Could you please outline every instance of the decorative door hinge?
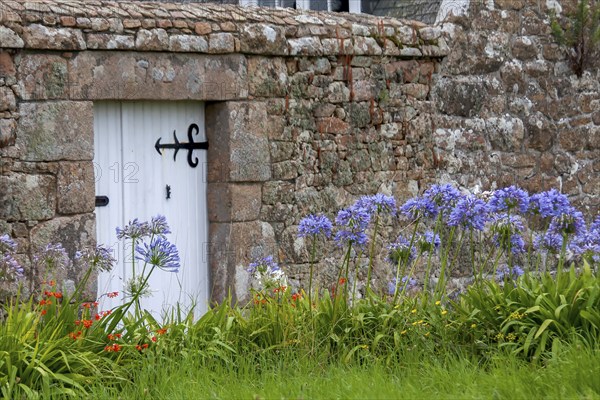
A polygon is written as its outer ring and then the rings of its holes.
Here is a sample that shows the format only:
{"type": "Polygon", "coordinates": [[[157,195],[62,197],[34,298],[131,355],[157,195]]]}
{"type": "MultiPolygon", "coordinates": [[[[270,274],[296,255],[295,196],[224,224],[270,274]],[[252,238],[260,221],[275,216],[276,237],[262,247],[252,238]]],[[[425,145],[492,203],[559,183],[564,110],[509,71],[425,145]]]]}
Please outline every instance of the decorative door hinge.
{"type": "Polygon", "coordinates": [[[192,158],[192,154],[193,150],[197,149],[201,149],[208,150],[208,142],[194,142],[193,139],[194,130],[196,135],[199,133],[199,128],[197,124],[191,124],[188,129],[188,143],[180,143],[177,138],[175,129],[173,133],[174,139],[174,143],[168,144],[160,144],[161,138],[157,140],[154,147],[159,154],[162,155],[161,149],[175,149],[174,156],[174,161],[176,161],[176,157],[179,149],[184,149],[188,150],[187,158],[188,160],[188,164],[194,169],[198,164],[198,158],[196,157],[192,158]]]}

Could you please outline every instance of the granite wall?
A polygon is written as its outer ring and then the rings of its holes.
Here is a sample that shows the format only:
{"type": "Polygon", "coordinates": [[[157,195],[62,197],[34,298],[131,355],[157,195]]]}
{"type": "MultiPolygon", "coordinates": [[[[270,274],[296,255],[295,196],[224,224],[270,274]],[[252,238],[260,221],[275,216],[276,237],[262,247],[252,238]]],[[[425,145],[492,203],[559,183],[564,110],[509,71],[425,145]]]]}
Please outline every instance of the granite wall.
{"type": "MultiPolygon", "coordinates": [[[[549,32],[547,3],[534,0],[472,2],[467,16],[452,17],[440,26],[362,15],[332,14],[283,9],[245,9],[228,5],[55,0],[35,2],[2,1],[0,12],[0,233],[9,233],[19,241],[22,259],[26,262],[34,247],[60,240],[72,255],[79,246],[94,242],[93,102],[100,100],[197,100],[206,102],[206,133],[211,144],[208,154],[209,257],[214,300],[221,299],[230,288],[241,298],[248,290],[247,264],[252,258],[273,253],[286,268],[294,285],[307,277],[308,244],[296,237],[298,221],[310,211],[331,215],[361,195],[383,192],[403,201],[439,181],[451,181],[466,189],[487,189],[516,183],[532,191],[557,186],[594,213],[599,209],[600,87],[597,65],[578,79],[569,69],[565,50],[555,44],[549,32]]],[[[332,268],[340,260],[337,248],[323,251],[319,280],[330,283],[332,268]]]]}

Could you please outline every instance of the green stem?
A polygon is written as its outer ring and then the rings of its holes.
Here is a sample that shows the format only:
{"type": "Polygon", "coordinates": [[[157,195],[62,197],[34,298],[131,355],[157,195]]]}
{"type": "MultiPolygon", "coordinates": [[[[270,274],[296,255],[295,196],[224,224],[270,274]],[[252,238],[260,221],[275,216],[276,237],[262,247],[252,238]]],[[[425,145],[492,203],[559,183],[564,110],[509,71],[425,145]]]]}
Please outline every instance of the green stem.
{"type": "Polygon", "coordinates": [[[365,294],[368,295],[370,286],[374,254],[376,241],[379,223],[379,213],[377,213],[375,223],[374,230],[371,242],[370,252],[369,257],[369,261],[366,286],[365,294]]]}

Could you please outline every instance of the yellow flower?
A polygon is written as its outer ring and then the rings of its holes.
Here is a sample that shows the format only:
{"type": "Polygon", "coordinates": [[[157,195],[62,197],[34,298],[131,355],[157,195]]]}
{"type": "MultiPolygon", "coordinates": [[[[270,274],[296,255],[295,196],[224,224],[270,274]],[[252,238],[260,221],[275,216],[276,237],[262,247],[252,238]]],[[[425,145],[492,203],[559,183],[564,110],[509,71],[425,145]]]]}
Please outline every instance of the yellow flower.
{"type": "Polygon", "coordinates": [[[401,335],[405,335],[407,332],[407,330],[403,330],[402,332],[401,330],[401,335]]]}
{"type": "Polygon", "coordinates": [[[430,335],[430,332],[427,332],[427,334],[426,332],[424,336],[427,337],[430,335]]]}
{"type": "Polygon", "coordinates": [[[413,313],[413,314],[417,312],[417,309],[413,309],[412,308],[411,313],[413,313]]]}
{"type": "Polygon", "coordinates": [[[416,323],[420,324],[423,324],[424,320],[420,320],[416,323]]]}
{"type": "Polygon", "coordinates": [[[447,310],[443,310],[441,313],[442,315],[446,315],[447,314],[447,310]]]}
{"type": "Polygon", "coordinates": [[[412,325],[415,326],[417,325],[417,322],[413,322],[412,325]]]}
{"type": "Polygon", "coordinates": [[[442,302],[438,300],[439,301],[434,302],[436,303],[434,304],[439,306],[441,303],[442,302]]]}
{"type": "Polygon", "coordinates": [[[362,347],[360,348],[364,349],[368,349],[369,347],[369,346],[365,344],[360,346],[362,347]]]}
{"type": "Polygon", "coordinates": [[[477,327],[477,324],[473,323],[471,326],[472,330],[473,329],[477,327]]]}

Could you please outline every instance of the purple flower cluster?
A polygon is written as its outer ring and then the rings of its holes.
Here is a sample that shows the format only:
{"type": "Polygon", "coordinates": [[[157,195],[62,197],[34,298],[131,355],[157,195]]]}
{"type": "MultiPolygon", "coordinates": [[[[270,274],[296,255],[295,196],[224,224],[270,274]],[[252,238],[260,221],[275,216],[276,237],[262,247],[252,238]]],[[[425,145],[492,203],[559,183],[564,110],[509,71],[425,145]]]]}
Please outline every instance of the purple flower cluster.
{"type": "Polygon", "coordinates": [[[499,281],[511,280],[515,280],[519,277],[524,274],[524,270],[521,267],[516,265],[511,268],[506,265],[501,265],[497,270],[496,275],[496,279],[499,281]]]}
{"type": "Polygon", "coordinates": [[[356,203],[357,207],[366,209],[371,215],[378,213],[386,213],[391,214],[395,212],[396,208],[396,203],[394,198],[380,193],[376,193],[378,194],[367,196],[362,196],[356,203]]]}
{"type": "Polygon", "coordinates": [[[161,215],[156,216],[151,218],[151,222],[141,222],[136,218],[128,223],[124,228],[116,228],[117,239],[130,239],[134,241],[147,237],[154,236],[164,236],[167,234],[171,233],[165,217],[161,215]]]}
{"type": "Polygon", "coordinates": [[[530,211],[534,214],[538,214],[542,217],[552,217],[560,215],[567,211],[571,206],[567,197],[563,194],[553,188],[554,189],[532,195],[530,199],[530,211]]]}
{"type": "Polygon", "coordinates": [[[423,196],[431,201],[437,205],[442,212],[448,212],[452,210],[462,195],[457,189],[450,184],[444,184],[442,185],[433,185],[428,189],[424,192],[423,196]]]}
{"type": "Polygon", "coordinates": [[[326,237],[330,237],[332,233],[332,223],[326,216],[322,215],[314,215],[312,214],[307,216],[301,220],[298,229],[298,237],[316,236],[322,234],[326,237]]]}
{"type": "Polygon", "coordinates": [[[131,239],[135,241],[142,238],[149,236],[151,232],[149,223],[145,221],[141,223],[136,217],[134,220],[130,221],[125,227],[121,228],[117,227],[116,230],[117,237],[119,240],[124,239],[131,239]]]}
{"type": "Polygon", "coordinates": [[[439,248],[441,244],[441,240],[439,235],[430,230],[429,230],[419,237],[417,242],[420,252],[424,253],[429,252],[434,252],[439,248]]]}
{"type": "Polygon", "coordinates": [[[547,232],[544,234],[538,234],[534,239],[533,245],[535,249],[544,253],[549,251],[552,252],[557,253],[562,249],[563,239],[562,235],[556,234],[551,232],[547,232]]]}
{"type": "Polygon", "coordinates": [[[75,255],[75,259],[82,262],[90,268],[92,268],[96,271],[105,271],[107,272],[111,270],[116,262],[115,258],[113,256],[113,250],[103,245],[99,245],[89,249],[87,249],[82,252],[77,252],[75,255]]]}
{"type": "Polygon", "coordinates": [[[523,214],[528,211],[529,203],[530,202],[528,193],[524,190],[514,185],[512,186],[494,191],[488,203],[489,209],[493,212],[511,212],[514,210],[523,214]]]}
{"type": "Polygon", "coordinates": [[[460,199],[450,214],[448,221],[448,226],[458,226],[467,229],[473,229],[481,231],[483,230],[487,221],[489,211],[486,203],[482,200],[472,195],[468,195],[460,199]]]}
{"type": "Polygon", "coordinates": [[[416,279],[408,277],[409,276],[405,276],[401,278],[399,285],[397,282],[397,278],[393,278],[388,284],[388,295],[395,295],[397,291],[406,290],[410,290],[414,288],[418,285],[418,281],[416,279]]]}
{"type": "Polygon", "coordinates": [[[394,243],[387,246],[389,251],[388,258],[389,262],[393,265],[397,265],[401,262],[406,265],[413,261],[417,255],[417,251],[414,245],[411,246],[409,241],[400,234],[394,243]]]}
{"type": "Polygon", "coordinates": [[[579,235],[585,233],[586,229],[585,221],[582,213],[573,207],[570,206],[552,218],[549,226],[548,231],[555,234],[566,235],[579,235]]]}
{"type": "Polygon", "coordinates": [[[256,260],[249,264],[247,271],[251,274],[253,278],[257,280],[260,286],[264,288],[274,287],[287,286],[287,280],[284,272],[274,260],[272,256],[268,256],[256,260]]]}
{"type": "Polygon", "coordinates": [[[33,264],[40,270],[45,269],[49,274],[57,268],[61,268],[65,269],[70,267],[71,263],[66,251],[60,243],[56,244],[49,244],[35,255],[33,259],[33,264]]]}
{"type": "Polygon", "coordinates": [[[407,218],[414,221],[418,220],[421,218],[435,218],[438,213],[438,209],[436,205],[430,198],[426,197],[416,197],[410,199],[406,202],[400,207],[400,212],[407,218]]]}
{"type": "Polygon", "coordinates": [[[16,251],[17,245],[7,234],[0,236],[0,282],[13,282],[22,277],[23,277],[23,269],[14,256],[16,251]]]}
{"type": "Polygon", "coordinates": [[[525,243],[521,234],[524,230],[524,228],[521,217],[514,215],[509,215],[505,213],[494,216],[494,222],[491,230],[495,233],[493,240],[496,245],[507,251],[510,250],[514,254],[520,254],[525,252],[525,243]]]}
{"type": "Polygon", "coordinates": [[[150,244],[144,243],[135,247],[136,254],[135,258],[144,262],[155,266],[169,272],[178,272],[180,267],[180,260],[177,248],[174,244],[170,243],[167,239],[162,236],[156,236],[151,240],[150,244]]]}
{"type": "Polygon", "coordinates": [[[344,246],[350,244],[360,247],[364,246],[367,242],[367,236],[365,232],[369,224],[371,217],[368,209],[364,208],[361,204],[357,203],[350,207],[339,211],[335,221],[340,230],[335,234],[335,240],[340,246],[344,246]]]}

